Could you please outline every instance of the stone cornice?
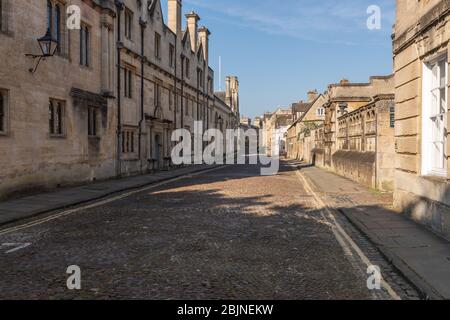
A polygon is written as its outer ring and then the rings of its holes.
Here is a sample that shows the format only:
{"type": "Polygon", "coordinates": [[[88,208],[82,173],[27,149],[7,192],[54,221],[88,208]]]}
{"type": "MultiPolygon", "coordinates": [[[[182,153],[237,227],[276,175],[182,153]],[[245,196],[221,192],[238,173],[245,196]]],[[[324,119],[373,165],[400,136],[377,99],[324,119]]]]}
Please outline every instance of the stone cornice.
{"type": "Polygon", "coordinates": [[[410,45],[419,37],[433,27],[437,25],[450,15],[450,1],[441,1],[434,7],[428,12],[420,18],[416,25],[413,26],[409,29],[399,35],[393,35],[393,51],[395,55],[400,52],[410,45]]]}

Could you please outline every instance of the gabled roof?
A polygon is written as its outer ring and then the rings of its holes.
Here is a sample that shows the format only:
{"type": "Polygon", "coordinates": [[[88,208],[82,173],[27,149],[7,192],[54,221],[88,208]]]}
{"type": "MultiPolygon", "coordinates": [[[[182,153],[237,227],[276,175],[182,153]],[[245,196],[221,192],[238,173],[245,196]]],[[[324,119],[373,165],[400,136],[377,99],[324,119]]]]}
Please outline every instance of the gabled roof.
{"type": "Polygon", "coordinates": [[[203,57],[202,58],[202,60],[204,60],[203,45],[204,44],[200,43],[197,54],[197,58],[203,57]]]}
{"type": "Polygon", "coordinates": [[[299,112],[303,112],[302,116],[293,123],[289,128],[290,129],[296,125],[297,124],[303,121],[303,120],[311,109],[313,107],[320,97],[324,97],[324,95],[323,94],[319,94],[316,98],[316,99],[311,102],[307,103],[299,103],[297,104],[299,109],[303,110],[305,111],[297,111],[299,112]]]}
{"type": "Polygon", "coordinates": [[[188,50],[194,54],[196,53],[192,50],[192,49],[190,37],[190,33],[188,28],[185,29],[182,39],[182,44],[184,48],[186,48],[186,44],[188,44],[188,50]]]}
{"type": "MultiPolygon", "coordinates": [[[[153,17],[153,13],[154,14],[157,3],[159,3],[160,5],[160,9],[162,9],[161,6],[160,1],[158,0],[152,0],[152,1],[149,5],[148,9],[151,17],[153,17]]],[[[162,15],[162,10],[161,12],[162,15]]],[[[163,20],[164,22],[164,19],[163,20]]]]}
{"type": "Polygon", "coordinates": [[[219,92],[215,92],[214,95],[218,98],[224,102],[225,102],[226,98],[226,93],[223,91],[217,91],[219,92]]]}
{"type": "Polygon", "coordinates": [[[292,106],[292,111],[295,113],[300,112],[304,113],[308,111],[312,107],[313,103],[314,102],[310,102],[304,103],[306,102],[302,102],[298,103],[293,103],[292,106]]]}

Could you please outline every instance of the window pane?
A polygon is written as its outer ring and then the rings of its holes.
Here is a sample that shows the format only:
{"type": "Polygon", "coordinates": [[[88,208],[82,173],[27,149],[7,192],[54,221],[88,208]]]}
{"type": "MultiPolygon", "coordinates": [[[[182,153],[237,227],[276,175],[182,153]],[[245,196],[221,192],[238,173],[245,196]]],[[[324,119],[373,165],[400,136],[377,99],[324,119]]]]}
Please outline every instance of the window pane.
{"type": "Polygon", "coordinates": [[[97,110],[93,108],[92,113],[93,111],[92,122],[92,135],[95,136],[97,135],[97,110]]]}
{"type": "Polygon", "coordinates": [[[50,134],[54,134],[54,111],[53,104],[50,100],[49,105],[49,130],[50,134]]]}
{"type": "Polygon", "coordinates": [[[129,89],[128,89],[129,91],[129,97],[132,98],[132,72],[130,69],[128,72],[129,81],[128,79],[129,89]]]}
{"type": "Polygon", "coordinates": [[[439,90],[439,97],[440,95],[439,104],[439,114],[443,114],[446,113],[447,107],[446,96],[446,92],[447,88],[446,87],[444,88],[439,90]]]}
{"type": "Polygon", "coordinates": [[[91,108],[89,108],[88,111],[88,135],[91,136],[92,134],[92,127],[91,112],[91,108]]]}
{"type": "Polygon", "coordinates": [[[84,57],[85,51],[84,47],[85,39],[84,28],[83,26],[80,30],[80,63],[81,65],[85,65],[85,61],[84,57]]]}
{"type": "Polygon", "coordinates": [[[52,26],[52,22],[53,8],[52,4],[50,0],[47,0],[47,29],[51,31],[52,26]]]}
{"type": "Polygon", "coordinates": [[[63,134],[63,107],[61,103],[58,103],[58,134],[63,134]]]}
{"type": "Polygon", "coordinates": [[[130,133],[131,137],[131,152],[134,152],[134,133],[132,132],[130,133]]]}
{"type": "Polygon", "coordinates": [[[432,101],[431,102],[431,117],[432,117],[436,116],[439,112],[438,113],[439,107],[439,91],[434,90],[433,92],[432,90],[431,97],[432,101]]]}
{"type": "Polygon", "coordinates": [[[0,0],[0,31],[3,30],[3,2],[4,1],[0,0]]]}
{"type": "Polygon", "coordinates": [[[55,134],[59,134],[60,132],[60,125],[59,127],[60,121],[60,107],[59,103],[56,103],[54,106],[54,132],[55,134]]]}
{"type": "Polygon", "coordinates": [[[122,152],[125,153],[125,133],[123,130],[122,135],[122,152]]]}
{"type": "Polygon", "coordinates": [[[128,80],[127,75],[127,71],[128,70],[124,69],[124,96],[127,97],[128,97],[128,95],[127,91],[128,87],[127,82],[128,82],[127,78],[128,80]]]}
{"type": "Polygon", "coordinates": [[[438,65],[436,64],[435,63],[432,67],[432,84],[431,88],[432,90],[437,88],[439,87],[438,78],[439,77],[438,72],[439,74],[438,65]]]}
{"type": "Polygon", "coordinates": [[[55,8],[55,12],[54,29],[54,36],[57,42],[57,51],[60,52],[61,40],[61,10],[59,5],[58,4],[55,8]]]}
{"type": "Polygon", "coordinates": [[[2,93],[0,93],[0,132],[4,132],[5,130],[5,101],[2,93]]]}
{"type": "Polygon", "coordinates": [[[447,83],[446,78],[446,66],[447,62],[444,60],[443,60],[439,62],[439,66],[440,80],[440,88],[446,87],[447,83]]]}
{"type": "Polygon", "coordinates": [[[89,59],[89,49],[90,33],[88,27],[85,27],[85,46],[84,44],[85,50],[85,65],[88,66],[90,62],[89,59]]]}

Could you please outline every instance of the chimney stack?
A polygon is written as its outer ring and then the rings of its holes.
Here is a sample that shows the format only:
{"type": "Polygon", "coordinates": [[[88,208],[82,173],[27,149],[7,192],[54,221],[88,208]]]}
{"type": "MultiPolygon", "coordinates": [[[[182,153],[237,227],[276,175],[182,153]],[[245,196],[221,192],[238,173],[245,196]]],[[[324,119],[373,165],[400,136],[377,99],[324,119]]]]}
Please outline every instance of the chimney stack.
{"type": "Polygon", "coordinates": [[[225,101],[227,105],[231,106],[231,101],[232,96],[231,93],[231,78],[228,76],[227,76],[225,81],[226,85],[225,92],[225,101]]]}
{"type": "Polygon", "coordinates": [[[235,76],[228,76],[226,79],[226,101],[225,101],[231,108],[233,112],[235,112],[239,113],[239,82],[237,77],[235,76]]]}
{"type": "Polygon", "coordinates": [[[197,52],[198,44],[198,30],[197,32],[198,26],[198,22],[201,18],[193,11],[189,12],[191,13],[186,14],[187,22],[187,27],[189,32],[191,44],[192,51],[197,52]]]}
{"type": "Polygon", "coordinates": [[[177,35],[177,37],[181,37],[182,19],[182,0],[168,0],[168,26],[171,31],[177,35]]]}
{"type": "Polygon", "coordinates": [[[141,9],[141,14],[140,19],[141,23],[145,24],[147,23],[148,11],[148,0],[142,0],[141,9]]]}
{"type": "Polygon", "coordinates": [[[308,102],[312,102],[318,97],[318,93],[317,90],[312,90],[307,93],[308,99],[307,103],[308,102]]]}
{"type": "Polygon", "coordinates": [[[204,53],[204,58],[207,63],[208,66],[209,64],[209,37],[211,34],[209,30],[205,27],[203,26],[198,30],[199,34],[200,42],[202,45],[204,53]]]}

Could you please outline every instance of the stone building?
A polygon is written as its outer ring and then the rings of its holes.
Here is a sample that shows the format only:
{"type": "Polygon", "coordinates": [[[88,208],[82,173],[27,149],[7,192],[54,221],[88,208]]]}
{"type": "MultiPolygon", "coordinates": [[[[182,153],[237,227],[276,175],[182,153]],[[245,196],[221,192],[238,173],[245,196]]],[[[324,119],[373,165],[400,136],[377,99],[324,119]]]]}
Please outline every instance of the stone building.
{"type": "Polygon", "coordinates": [[[251,127],[252,123],[251,124],[251,119],[247,117],[241,117],[240,121],[240,125],[241,127],[245,127],[247,128],[251,127]]]}
{"type": "Polygon", "coordinates": [[[352,83],[345,79],[336,84],[330,84],[325,95],[328,101],[325,106],[325,112],[324,133],[325,137],[324,144],[323,157],[324,161],[323,165],[329,168],[333,168],[333,156],[337,149],[338,118],[341,116],[358,109],[372,101],[375,96],[383,94],[394,94],[393,76],[373,76],[368,83],[352,83]]]}
{"type": "Polygon", "coordinates": [[[289,158],[302,160],[304,157],[303,151],[304,147],[299,144],[299,136],[306,131],[313,129],[323,123],[325,116],[325,111],[324,107],[325,99],[322,94],[319,95],[316,90],[308,92],[308,102],[302,102],[293,105],[294,123],[288,128],[287,135],[287,154],[289,158]]]}
{"type": "Polygon", "coordinates": [[[262,127],[262,121],[261,117],[256,117],[253,121],[253,126],[258,129],[261,129],[262,127]]]}
{"type": "Polygon", "coordinates": [[[115,175],[117,163],[116,138],[117,122],[116,103],[111,94],[115,83],[114,77],[113,26],[115,7],[110,4],[99,6],[95,2],[71,1],[83,11],[81,30],[69,32],[66,28],[66,2],[41,0],[37,1],[16,0],[12,1],[2,0],[1,12],[0,53],[2,60],[0,71],[0,91],[2,108],[0,144],[0,196],[13,193],[18,190],[29,190],[111,177],[115,175]],[[42,61],[34,74],[28,70],[38,62],[24,54],[41,54],[37,40],[45,34],[49,29],[58,43],[57,54],[42,61]]]}
{"type": "Polygon", "coordinates": [[[398,0],[393,42],[396,106],[395,122],[396,170],[394,204],[397,209],[404,211],[414,219],[424,224],[445,237],[450,238],[450,194],[448,181],[450,164],[448,153],[450,149],[448,135],[449,122],[448,111],[449,106],[448,95],[448,54],[450,47],[450,1],[442,0],[416,1],[398,0]]]}
{"type": "Polygon", "coordinates": [[[373,101],[368,104],[349,113],[344,114],[338,118],[337,150],[333,155],[333,169],[336,173],[340,174],[371,188],[386,191],[393,191],[394,177],[394,159],[395,155],[394,140],[394,124],[395,106],[393,94],[386,94],[373,97],[373,101]]]}
{"type": "Polygon", "coordinates": [[[236,77],[227,78],[230,85],[223,99],[214,93],[214,72],[209,66],[209,30],[205,27],[198,27],[199,16],[192,12],[186,15],[187,30],[182,30],[182,0],[168,0],[168,25],[164,20],[160,1],[73,0],[69,1],[51,0],[0,0],[0,53],[3,59],[0,69],[0,151],[2,158],[0,165],[0,198],[15,192],[48,188],[146,172],[170,166],[171,134],[174,129],[185,128],[193,132],[194,120],[202,121],[205,129],[215,127],[223,128],[237,127],[239,116],[239,83],[236,77]],[[40,60],[25,54],[42,55],[37,40],[48,31],[57,44],[55,55],[40,60]],[[77,5],[81,10],[81,24],[79,29],[69,30],[66,23],[68,6],[77,5]],[[37,70],[30,72],[39,62],[37,70]]]}
{"type": "Polygon", "coordinates": [[[263,120],[263,125],[262,129],[263,139],[262,151],[269,155],[285,155],[287,152],[287,136],[286,138],[287,129],[292,125],[293,121],[293,116],[291,108],[287,109],[278,108],[275,112],[271,113],[265,113],[263,120]]]}
{"type": "Polygon", "coordinates": [[[371,77],[370,83],[352,83],[347,80],[343,80],[338,84],[331,84],[325,93],[318,96],[310,103],[308,111],[301,115],[288,130],[289,157],[307,162],[330,170],[373,188],[389,191],[393,190],[394,174],[394,117],[395,113],[394,98],[394,80],[392,75],[385,77],[371,77]]]}

